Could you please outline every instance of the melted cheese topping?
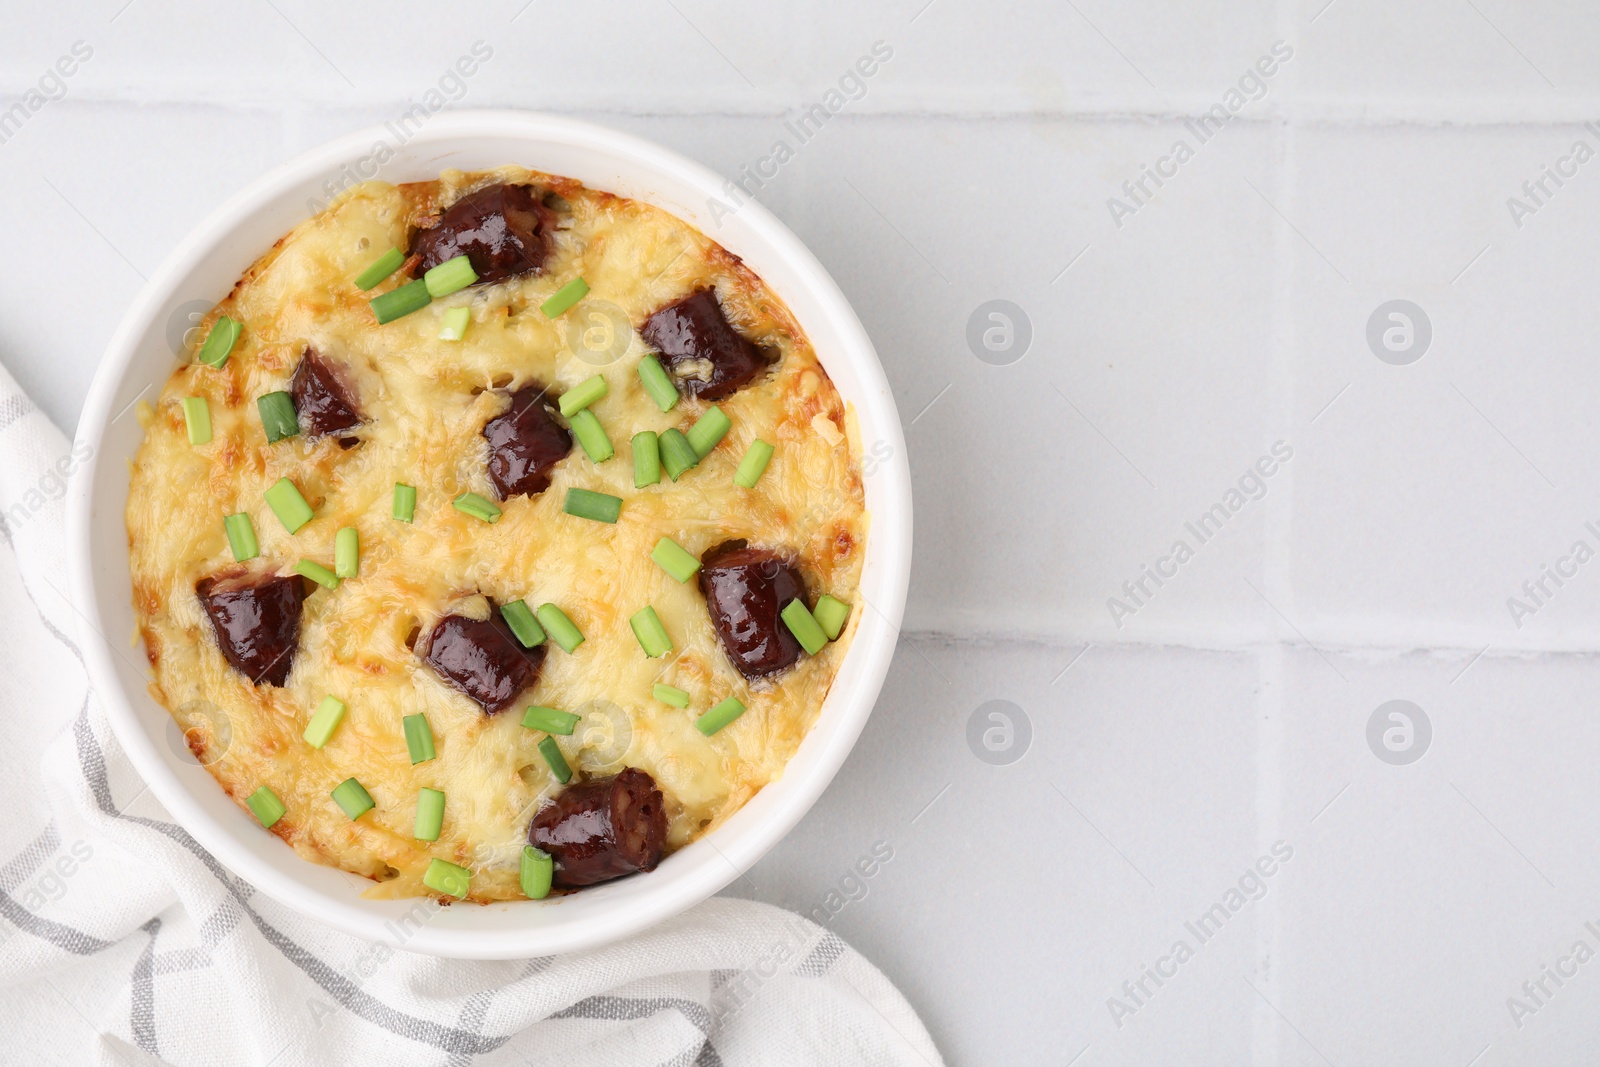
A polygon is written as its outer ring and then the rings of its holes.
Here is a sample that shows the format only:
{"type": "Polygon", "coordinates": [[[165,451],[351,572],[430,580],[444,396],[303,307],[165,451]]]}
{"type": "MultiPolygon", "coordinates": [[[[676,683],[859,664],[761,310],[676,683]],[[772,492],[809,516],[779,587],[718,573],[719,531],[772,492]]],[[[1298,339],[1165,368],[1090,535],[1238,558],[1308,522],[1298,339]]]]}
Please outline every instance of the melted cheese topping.
{"type": "Polygon", "coordinates": [[[379,880],[369,896],[418,895],[431,856],[472,869],[470,900],[517,899],[519,858],[531,815],[560,788],[536,748],[544,734],[520,726],[521,708],[534,703],[582,713],[582,723],[558,744],[580,775],[638,767],[653,775],[668,801],[670,850],[712,829],[780,774],[816,717],[854,629],[770,682],[750,687],[723,656],[695,580],[680,585],[648,558],[658,538],[668,535],[694,555],[735,536],[796,556],[813,598],[825,591],[854,605],[866,530],[855,424],[788,309],[736,257],[667,212],[513,166],[400,187],[368,182],[296,228],[250,268],[198,334],[224,312],[244,327],[226,366],[180,365],[145,418],[147,434],[134,465],[127,515],[135,604],[153,675],[150,690],[173,714],[196,754],[237,803],[266,784],[288,809],[272,830],[306,858],[379,880]],[[379,327],[366,300],[407,280],[398,276],[365,294],[351,280],[388,247],[406,248],[413,227],[466,192],[494,181],[534,182],[564,199],[553,253],[541,272],[461,291],[379,327]],[[686,429],[707,405],[687,397],[665,415],[645,393],[635,371],[648,349],[635,330],[656,309],[700,287],[713,286],[732,324],[780,356],[770,375],[718,403],[734,426],[721,443],[679,481],[634,489],[630,437],[641,430],[686,429]],[[570,656],[552,642],[539,679],[513,709],[492,718],[435,674],[407,644],[445,613],[486,614],[488,598],[559,604],[587,638],[570,656]],[[360,575],[307,598],[292,672],[283,688],[254,685],[225,661],[194,588],[208,574],[290,572],[302,557],[331,567],[335,532],[350,525],[361,535],[360,575]],[[576,443],[543,495],[511,498],[493,526],[456,511],[450,501],[467,489],[494,500],[482,426],[509,406],[507,392],[533,379],[558,394],[599,372],[610,393],[591,407],[615,444],[616,457],[596,465],[576,443]],[[284,389],[308,344],[345,372],[365,417],[350,451],[332,437],[266,442],[255,399],[284,389]],[[263,501],[263,490],[285,475],[298,485],[316,517],[291,536],[263,501]],[[572,485],[623,497],[621,520],[612,527],[562,513],[563,498],[572,485]],[[442,835],[432,844],[412,839],[416,796],[424,785],[447,793],[442,835]],[[315,751],[300,736],[326,694],[346,700],[350,710],[328,745],[315,751]],[[665,658],[646,658],[627,620],[649,603],[676,645],[665,658]],[[222,520],[236,511],[252,517],[261,558],[235,565],[222,520]],[[401,718],[426,712],[436,739],[437,759],[410,765],[401,718]],[[737,462],[757,436],[777,449],[754,491],[733,486],[737,462]],[[693,727],[694,716],[731,694],[749,706],[744,716],[708,739],[693,727]],[[377,808],[353,822],[334,804],[329,790],[351,776],[366,786],[377,808]],[[215,436],[204,446],[189,445],[179,399],[206,398],[215,436]],[[553,322],[539,311],[542,301],[579,274],[591,287],[585,300],[553,322]],[[390,517],[395,482],[418,488],[414,524],[390,517]],[[464,341],[438,339],[445,309],[472,309],[464,341]],[[653,700],[656,681],[690,692],[687,711],[653,700]]]}

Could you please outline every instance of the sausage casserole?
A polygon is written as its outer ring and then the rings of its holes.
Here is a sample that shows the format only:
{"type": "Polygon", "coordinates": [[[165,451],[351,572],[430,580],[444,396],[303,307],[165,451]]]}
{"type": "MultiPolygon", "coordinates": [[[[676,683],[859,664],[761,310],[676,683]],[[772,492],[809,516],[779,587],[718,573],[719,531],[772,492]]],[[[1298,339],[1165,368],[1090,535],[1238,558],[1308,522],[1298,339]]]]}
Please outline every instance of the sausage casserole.
{"type": "Polygon", "coordinates": [[[788,309],[738,258],[666,211],[549,174],[507,167],[406,185],[365,182],[293,230],[253,264],[208,318],[159,398],[139,410],[147,433],[132,468],[127,520],[137,618],[152,672],[150,687],[223,790],[305,858],[373,879],[371,897],[430,895],[483,902],[543,896],[642,871],[717,826],[780,774],[814,722],[854,631],[866,527],[855,422],[788,309]]]}

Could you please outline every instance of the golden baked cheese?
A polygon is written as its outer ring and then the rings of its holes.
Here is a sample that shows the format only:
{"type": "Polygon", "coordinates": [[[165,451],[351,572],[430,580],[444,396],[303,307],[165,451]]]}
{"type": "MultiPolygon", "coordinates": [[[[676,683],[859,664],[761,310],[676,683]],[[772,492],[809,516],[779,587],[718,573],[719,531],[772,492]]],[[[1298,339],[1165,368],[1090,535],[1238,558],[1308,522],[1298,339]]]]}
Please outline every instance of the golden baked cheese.
{"type": "MultiPolygon", "coordinates": [[[[668,212],[543,173],[508,167],[409,185],[366,182],[294,229],[253,265],[197,332],[202,336],[224,315],[243,326],[224,365],[180,364],[155,402],[140,409],[147,433],[133,465],[127,515],[135,607],[153,676],[149,688],[185,731],[191,748],[236,803],[267,786],[285,809],[271,829],[305,858],[377,880],[369,895],[421,895],[430,860],[443,859],[471,871],[469,900],[520,899],[519,866],[533,816],[563,792],[538,744],[548,735],[520,724],[529,704],[581,714],[572,735],[553,737],[579,783],[629,767],[649,773],[665,798],[669,852],[715,827],[781,773],[817,716],[859,617],[858,583],[867,533],[855,423],[789,310],[738,258],[668,212]],[[825,593],[856,607],[838,639],[769,678],[747,682],[720,643],[697,579],[679,582],[650,557],[663,536],[695,555],[735,538],[794,560],[812,602],[825,593]],[[699,290],[712,290],[729,323],[774,361],[760,377],[715,403],[732,423],[725,437],[681,478],[635,488],[632,439],[640,431],[686,430],[712,405],[689,391],[665,413],[640,382],[640,362],[654,351],[638,331],[654,312],[699,290]],[[464,195],[498,184],[533,186],[550,212],[547,257],[539,269],[461,289],[380,326],[368,300],[407,283],[415,262],[366,293],[353,280],[387,249],[402,249],[464,195]],[[549,639],[536,683],[498,715],[450,684],[419,654],[435,623],[450,614],[485,620],[499,604],[558,605],[586,638],[571,654],[549,639]],[[292,575],[302,558],[333,569],[336,533],[359,531],[359,572],[331,589],[307,583],[291,667],[282,685],[254,682],[226,658],[196,587],[206,580],[292,575]],[[575,442],[542,493],[501,497],[489,474],[485,424],[508,411],[512,391],[534,382],[552,399],[598,373],[609,391],[590,406],[616,451],[597,464],[575,442]],[[308,349],[337,371],[359,408],[360,424],[340,433],[268,441],[257,400],[287,389],[308,349]],[[284,477],[297,487],[314,516],[291,534],[263,496],[284,477]],[[622,498],[618,522],[600,523],[562,510],[571,487],[622,498]],[[663,657],[647,657],[628,620],[651,605],[675,647],[663,657]],[[318,705],[331,694],[349,707],[329,741],[315,749],[301,736],[318,705]],[[432,843],[413,837],[420,789],[446,794],[442,831],[432,843]],[[435,759],[411,764],[402,719],[424,713],[435,737],[435,759]],[[753,489],[735,485],[735,468],[758,437],[776,450],[753,489]],[[710,737],[696,729],[695,717],[732,695],[749,710],[710,737]],[[223,519],[249,515],[260,555],[237,563],[223,519]],[[190,444],[182,399],[203,398],[212,428],[208,443],[190,444]],[[375,806],[352,820],[329,794],[355,777],[375,806]],[[549,297],[580,276],[589,293],[554,319],[540,309],[549,297]],[[491,524],[451,506],[466,491],[492,501],[504,513],[491,524]],[[396,483],[416,487],[414,521],[398,521],[391,512],[396,483]],[[440,338],[446,311],[470,310],[462,340],[440,338]],[[687,710],[654,698],[656,682],[690,693],[687,710]]],[[[673,368],[678,377],[705,373],[691,362],[673,368]]]]}

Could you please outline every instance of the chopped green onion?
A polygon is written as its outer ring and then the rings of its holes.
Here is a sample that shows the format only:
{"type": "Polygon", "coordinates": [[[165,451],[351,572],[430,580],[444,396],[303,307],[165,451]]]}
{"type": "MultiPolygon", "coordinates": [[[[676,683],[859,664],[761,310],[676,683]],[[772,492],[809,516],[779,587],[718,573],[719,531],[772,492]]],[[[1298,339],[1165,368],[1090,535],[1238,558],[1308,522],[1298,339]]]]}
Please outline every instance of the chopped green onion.
{"type": "Polygon", "coordinates": [[[536,614],[539,622],[545,630],[566,653],[571,653],[585,640],[584,636],[561,609],[552,603],[545,603],[538,608],[536,614]]]}
{"type": "Polygon", "coordinates": [[[243,562],[254,558],[259,555],[259,548],[252,522],[249,515],[241,512],[225,517],[224,524],[225,531],[234,559],[238,562],[243,562]]]}
{"type": "Polygon", "coordinates": [[[293,534],[313,518],[313,511],[293,482],[285,476],[264,491],[264,497],[269,506],[289,533],[293,534]]]}
{"type": "Polygon", "coordinates": [[[208,443],[212,440],[212,429],[208,404],[204,397],[183,397],[180,402],[185,421],[189,443],[196,446],[208,443]]]}
{"type": "Polygon", "coordinates": [[[581,718],[578,714],[541,706],[529,706],[526,710],[521,725],[527,728],[570,737],[581,718]]]}
{"type": "Polygon", "coordinates": [[[264,828],[270,828],[286,813],[286,808],[274,792],[268,786],[261,786],[245,800],[246,805],[264,828]]]}
{"type": "Polygon", "coordinates": [[[564,511],[569,514],[599,522],[614,524],[618,521],[622,503],[621,498],[615,496],[574,487],[568,490],[564,504],[564,511]]]}
{"type": "Polygon", "coordinates": [[[572,772],[554,737],[548,735],[538,743],[538,749],[545,759],[553,775],[560,783],[565,784],[571,780],[572,772]]]}
{"type": "Polygon", "coordinates": [[[468,255],[462,254],[438,264],[426,271],[423,279],[428,295],[436,300],[467,287],[478,281],[478,276],[472,267],[468,255]]]}
{"type": "Polygon", "coordinates": [[[302,558],[294,567],[295,572],[329,589],[335,589],[339,585],[340,579],[335,573],[324,566],[309,559],[302,558]]]}
{"type": "Polygon", "coordinates": [[[503,512],[492,502],[480,495],[470,491],[463,493],[453,500],[453,507],[457,510],[487,523],[497,522],[503,512]]]}
{"type": "Polygon", "coordinates": [[[658,683],[653,686],[652,692],[655,699],[674,707],[687,708],[691,699],[689,692],[664,684],[658,683]]]}
{"type": "Polygon", "coordinates": [[[414,838],[423,841],[436,841],[440,835],[446,796],[442,791],[422,786],[418,794],[414,831],[414,838]]]}
{"type": "Polygon", "coordinates": [[[278,391],[262,395],[257,401],[259,415],[269,444],[298,435],[300,430],[292,398],[288,392],[278,391]]]}
{"type": "Polygon", "coordinates": [[[569,418],[577,412],[586,408],[608,394],[608,383],[602,375],[597,374],[562,394],[559,400],[559,410],[563,416],[569,418]]]}
{"type": "Polygon", "coordinates": [[[560,288],[541,305],[542,312],[549,319],[557,318],[584,297],[590,291],[587,282],[581,277],[577,277],[560,288]]]}
{"type": "Polygon", "coordinates": [[[471,876],[470,871],[458,865],[439,858],[432,858],[423,876],[424,885],[440,893],[460,899],[467,895],[471,876]]]}
{"type": "Polygon", "coordinates": [[[396,520],[413,523],[417,492],[416,487],[402,483],[396,483],[393,492],[392,515],[396,520]]]}
{"type": "Polygon", "coordinates": [[[386,279],[402,266],[406,257],[400,249],[391,247],[368,266],[356,277],[355,284],[361,291],[369,291],[386,279]]]}
{"type": "Polygon", "coordinates": [[[197,362],[219,369],[226,364],[227,359],[242,331],[242,325],[225,314],[217,319],[197,354],[197,362]]]}
{"type": "Polygon", "coordinates": [[[547,852],[527,844],[523,850],[520,869],[520,883],[523,894],[530,899],[544,899],[548,894],[552,885],[553,871],[553,859],[547,852]]]}
{"type": "Polygon", "coordinates": [[[703,459],[722,439],[731,427],[731,422],[718,406],[712,405],[701,416],[687,432],[686,437],[698,457],[703,459]]]}
{"type": "Polygon", "coordinates": [[[470,321],[470,309],[465,306],[448,308],[443,314],[441,329],[438,336],[440,340],[455,341],[462,340],[470,321]]]}
{"type": "Polygon", "coordinates": [[[657,658],[672,650],[673,646],[671,640],[653,607],[648,605],[630,618],[630,625],[639,643],[648,657],[657,658]]]}
{"type": "Polygon", "coordinates": [[[632,437],[632,446],[634,465],[634,487],[638,488],[659,483],[661,470],[659,443],[658,435],[653,431],[645,430],[632,437]]]}
{"type": "Polygon", "coordinates": [[[596,463],[605,461],[614,455],[614,448],[602,425],[592,411],[586,408],[576,412],[569,420],[570,429],[591,460],[596,463]]]}
{"type": "Polygon", "coordinates": [[[359,533],[355,527],[346,527],[337,531],[335,541],[335,573],[340,578],[356,578],[359,572],[359,533]]]}
{"type": "Polygon", "coordinates": [[[541,644],[545,641],[546,635],[526,602],[520,600],[501,605],[500,610],[503,618],[518,640],[524,647],[531,648],[541,644]]]}
{"type": "Polygon", "coordinates": [[[711,736],[725,727],[745,712],[746,706],[736,698],[730,696],[712,707],[695,721],[696,728],[705,736],[711,736]]]}
{"type": "Polygon", "coordinates": [[[410,759],[413,765],[434,759],[436,755],[433,735],[430,724],[424,714],[420,713],[403,717],[402,722],[410,759]]]}
{"type": "Polygon", "coordinates": [[[850,605],[830,595],[824,595],[819,598],[811,614],[830,641],[836,640],[848,618],[851,609],[850,605]]]}
{"type": "Polygon", "coordinates": [[[369,304],[379,324],[384,324],[419,310],[431,303],[431,297],[425,280],[418,279],[389,291],[370,300],[369,304]]]}
{"type": "Polygon", "coordinates": [[[659,438],[662,465],[669,477],[676,482],[683,473],[697,464],[700,458],[682,432],[675,427],[660,433],[659,438]]]}
{"type": "Polygon", "coordinates": [[[669,538],[663,537],[656,544],[650,557],[666,572],[681,583],[689,580],[699,569],[701,565],[698,559],[669,538]]]}
{"type": "Polygon", "coordinates": [[[737,486],[748,489],[753,488],[763,475],[774,452],[774,446],[760,439],[755,439],[748,448],[735,473],[734,482],[737,486]]]}
{"type": "Polygon", "coordinates": [[[304,740],[315,749],[322,749],[330,739],[345,716],[347,709],[345,702],[331,695],[326,695],[310,720],[302,735],[304,740]]]}
{"type": "Polygon", "coordinates": [[[355,778],[351,776],[332,790],[331,795],[338,805],[352,821],[373,808],[375,804],[369,793],[355,778]]]}
{"type": "Polygon", "coordinates": [[[654,355],[647,355],[641,361],[638,368],[638,374],[645,390],[663,412],[670,411],[678,402],[680,398],[677,388],[668,374],[654,355]]]}
{"type": "Polygon", "coordinates": [[[827,638],[825,633],[807,608],[803,601],[797,598],[789,602],[780,613],[784,623],[808,654],[814,655],[826,645],[827,638]]]}

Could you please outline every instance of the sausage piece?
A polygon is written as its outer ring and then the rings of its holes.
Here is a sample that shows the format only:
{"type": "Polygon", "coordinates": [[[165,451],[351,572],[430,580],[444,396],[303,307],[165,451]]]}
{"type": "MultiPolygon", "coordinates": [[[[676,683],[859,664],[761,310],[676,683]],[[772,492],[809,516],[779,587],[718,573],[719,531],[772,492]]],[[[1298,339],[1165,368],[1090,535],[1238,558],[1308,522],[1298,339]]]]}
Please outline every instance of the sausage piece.
{"type": "Polygon", "coordinates": [[[335,367],[322,358],[315,349],[308,346],[291,380],[290,391],[302,430],[310,437],[317,437],[354,427],[363,421],[352,391],[335,367]]]}
{"type": "Polygon", "coordinates": [[[691,395],[708,400],[724,399],[765,372],[769,364],[761,350],[729,323],[713,290],[701,289],[652,313],[641,328],[643,339],[658,351],[681,386],[691,395]]]}
{"type": "Polygon", "coordinates": [[[553,886],[575,889],[640,871],[652,871],[662,858],[668,825],[663,795],[648,772],[629,767],[616,775],[570,785],[532,819],[528,835],[530,844],[550,854],[554,859],[553,886]]]}
{"type": "Polygon", "coordinates": [[[195,588],[213,628],[220,649],[227,661],[255,684],[284,685],[296,651],[305,590],[301,577],[268,575],[202,579],[195,588]]]}
{"type": "Polygon", "coordinates": [[[546,653],[545,647],[523,648],[490,602],[490,618],[479,620],[459,615],[446,615],[433,626],[422,649],[423,658],[446,682],[478,703],[487,714],[493,715],[511,706],[519,696],[536,682],[546,653]]]}
{"type": "Polygon", "coordinates": [[[413,232],[409,253],[420,258],[413,271],[415,278],[439,263],[466,254],[480,282],[493,282],[541,268],[550,252],[549,234],[555,215],[542,204],[539,191],[528,185],[498,184],[479,189],[461,198],[442,213],[436,226],[413,232]]]}
{"type": "Polygon", "coordinates": [[[704,553],[698,581],[717,637],[732,664],[748,680],[773,674],[795,664],[801,653],[801,645],[781,619],[780,612],[791,600],[806,597],[804,581],[793,563],[773,551],[751,547],[742,539],[723,542],[704,553]]]}
{"type": "Polygon", "coordinates": [[[490,446],[488,473],[502,500],[518,494],[536,495],[550,486],[550,470],[572,450],[572,439],[567,429],[559,424],[544,399],[545,389],[535,382],[512,393],[510,410],[486,423],[482,433],[490,446]]]}

